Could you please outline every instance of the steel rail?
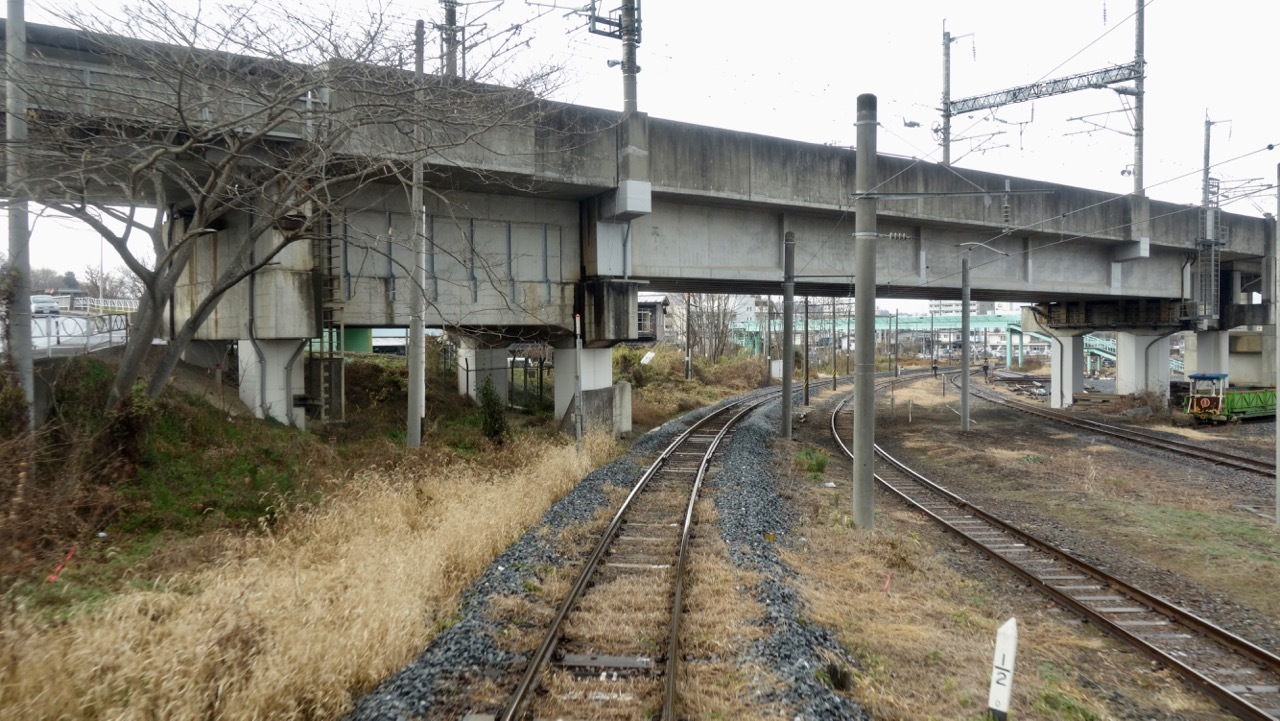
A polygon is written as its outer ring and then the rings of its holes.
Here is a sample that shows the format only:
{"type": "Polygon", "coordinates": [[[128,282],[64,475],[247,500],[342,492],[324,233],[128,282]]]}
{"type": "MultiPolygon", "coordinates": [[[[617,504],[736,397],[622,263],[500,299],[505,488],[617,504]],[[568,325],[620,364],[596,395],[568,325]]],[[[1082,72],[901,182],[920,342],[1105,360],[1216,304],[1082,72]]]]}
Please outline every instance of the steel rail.
{"type": "MultiPolygon", "coordinates": [[[[633,500],[637,498],[680,447],[690,439],[696,431],[734,410],[738,410],[717,434],[701,460],[686,509],[674,574],[673,619],[667,645],[667,658],[665,664],[662,719],[669,721],[674,709],[678,657],[678,631],[683,602],[683,571],[688,551],[694,509],[700,489],[712,456],[729,430],[747,414],[781,395],[781,389],[773,389],[763,394],[741,399],[709,414],[684,431],[659,455],[633,487],[615,513],[608,527],[602,532],[600,541],[584,563],[579,577],[559,607],[540,645],[531,658],[508,704],[499,718],[503,721],[513,721],[523,714],[559,641],[564,623],[588,587],[620,528],[633,500]]],[[[821,389],[831,380],[810,380],[809,387],[821,389]]],[[[837,376],[836,382],[853,380],[848,376],[837,376]]],[[[893,379],[909,377],[914,374],[906,373],[893,379]]],[[[804,388],[796,388],[792,393],[800,393],[804,388]]]]}
{"type": "Polygon", "coordinates": [[[738,413],[732,416],[712,441],[700,464],[689,499],[684,520],[674,578],[674,598],[672,606],[672,618],[668,642],[664,684],[664,702],[661,717],[662,721],[673,721],[675,704],[680,619],[682,614],[683,596],[683,576],[691,532],[695,507],[703,481],[713,455],[726,435],[744,416],[772,399],[772,395],[744,406],[738,413]]]}
{"type": "MultiPolygon", "coordinates": [[[[877,445],[876,454],[935,497],[943,499],[970,518],[978,519],[1007,536],[1013,538],[1145,606],[1150,612],[1198,633],[1203,638],[1251,662],[1274,678],[1280,678],[1280,657],[1184,609],[1143,591],[992,515],[926,478],[893,457],[877,445]]],[[[904,501],[1001,562],[1064,607],[1095,623],[1104,631],[1128,643],[1151,658],[1176,670],[1204,690],[1224,707],[1246,719],[1267,720],[1280,718],[1280,710],[1260,708],[1195,667],[1128,630],[1099,611],[1051,584],[1048,578],[1042,578],[965,530],[952,523],[880,475],[875,475],[877,481],[904,501]]],[[[847,401],[847,397],[838,403],[831,417],[832,436],[845,454],[852,458],[852,453],[840,437],[836,424],[841,409],[847,401]]]]}
{"type": "Polygon", "coordinates": [[[1271,477],[1275,476],[1276,468],[1275,462],[1207,448],[1190,443],[1167,439],[1139,431],[1087,419],[1077,418],[1063,412],[1039,407],[1019,401],[1002,397],[994,393],[970,386],[971,394],[983,400],[1003,405],[1027,413],[1129,441],[1159,448],[1202,460],[1271,477]]]}
{"type": "MultiPolygon", "coordinates": [[[[640,495],[653,477],[662,469],[679,448],[683,445],[700,429],[736,409],[746,409],[731,417],[730,424],[737,421],[744,414],[780,395],[780,391],[765,394],[764,398],[746,398],[720,408],[699,420],[679,435],[648,468],[620,505],[591,555],[586,559],[579,577],[557,611],[542,642],[531,658],[510,702],[500,717],[503,721],[514,721],[524,712],[545,666],[558,642],[563,624],[591,581],[600,563],[618,532],[633,500],[640,495]]],[[[687,537],[696,496],[691,496],[680,546],[680,567],[676,569],[677,594],[681,594],[680,574],[688,543],[687,537]]],[[[674,697],[674,678],[671,647],[677,635],[673,629],[669,643],[668,673],[665,682],[664,697],[670,702],[674,697]]],[[[702,459],[694,486],[695,494],[698,489],[711,455],[728,429],[728,425],[717,434],[715,440],[702,459]]],[[[667,712],[664,708],[664,718],[668,718],[667,712]]]]}

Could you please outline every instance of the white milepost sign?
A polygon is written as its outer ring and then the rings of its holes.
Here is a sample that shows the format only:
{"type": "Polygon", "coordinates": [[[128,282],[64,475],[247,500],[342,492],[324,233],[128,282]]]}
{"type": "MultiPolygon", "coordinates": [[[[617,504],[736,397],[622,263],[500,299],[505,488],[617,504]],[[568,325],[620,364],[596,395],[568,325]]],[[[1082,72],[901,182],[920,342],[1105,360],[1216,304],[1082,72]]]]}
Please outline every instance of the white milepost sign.
{"type": "Polygon", "coordinates": [[[1011,618],[998,629],[993,663],[988,705],[991,717],[997,721],[1007,721],[1007,715],[1009,710],[1017,642],[1017,629],[1016,618],[1011,618]]]}
{"type": "Polygon", "coordinates": [[[644,355],[640,361],[642,365],[648,364],[652,360],[655,355],[654,351],[649,351],[644,355]]]}

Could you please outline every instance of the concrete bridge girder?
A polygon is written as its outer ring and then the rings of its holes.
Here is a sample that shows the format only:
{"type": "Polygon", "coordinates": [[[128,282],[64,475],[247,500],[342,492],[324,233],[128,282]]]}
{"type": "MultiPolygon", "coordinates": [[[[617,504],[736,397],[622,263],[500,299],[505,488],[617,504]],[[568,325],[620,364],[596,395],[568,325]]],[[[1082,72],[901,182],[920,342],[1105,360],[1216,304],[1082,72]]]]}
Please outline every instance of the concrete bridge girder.
{"type": "MultiPolygon", "coordinates": [[[[649,281],[654,289],[776,293],[780,284],[782,233],[791,229],[799,240],[797,293],[851,295],[857,286],[850,235],[856,151],[536,100],[511,89],[468,87],[478,103],[515,103],[523,114],[490,127],[458,128],[455,118],[427,128],[442,143],[428,161],[439,194],[427,210],[432,220],[428,324],[527,330],[563,338],[572,326],[574,310],[587,313],[588,344],[602,347],[635,334],[623,317],[634,308],[634,281],[649,281]]],[[[961,244],[980,241],[1007,254],[972,248],[972,297],[976,300],[1182,299],[1191,285],[1187,256],[1200,236],[1198,208],[880,155],[876,159],[879,225],[882,238],[876,271],[879,297],[957,298],[961,244]],[[964,198],[937,195],[977,190],[988,195],[964,198]],[[888,195],[934,193],[906,201],[888,195]],[[1004,189],[1050,193],[1002,195],[1004,189]]],[[[405,188],[390,184],[350,200],[342,224],[344,314],[349,325],[407,325],[410,271],[405,188]]],[[[318,323],[317,281],[306,246],[298,246],[230,292],[200,333],[199,338],[273,340],[314,337],[318,323]]],[[[99,84],[135,82],[125,74],[112,81],[110,58],[93,56],[77,32],[30,25],[32,55],[99,84]]],[[[1254,270],[1274,233],[1272,221],[1224,213],[1223,271],[1240,288],[1268,270],[1254,270]]],[[[393,123],[374,122],[347,137],[334,155],[409,162],[408,134],[393,123]]],[[[234,221],[195,252],[173,313],[188,315],[228,252],[217,236],[235,232],[234,221]]],[[[386,68],[379,88],[323,87],[315,100],[339,110],[359,107],[362,93],[404,86],[409,74],[386,68]]],[[[109,115],[112,109],[86,106],[76,111],[109,115]]],[[[87,93],[72,100],[87,104],[100,95],[87,93]]],[[[449,91],[449,85],[433,81],[433,90],[449,91]]]]}
{"type": "MultiPolygon", "coordinates": [[[[1150,250],[1148,258],[1132,262],[1115,261],[1115,254],[1127,241],[1084,239],[1064,244],[1058,235],[1034,234],[1002,236],[1000,231],[950,225],[912,223],[905,219],[881,218],[877,254],[877,296],[952,299],[960,297],[960,260],[967,243],[982,242],[991,248],[971,248],[971,287],[974,300],[1007,300],[1127,297],[1169,298],[1181,296],[1183,253],[1159,247],[1150,250]]],[[[793,230],[796,236],[797,294],[846,296],[856,287],[852,248],[852,224],[846,213],[799,212],[761,206],[719,203],[701,198],[676,198],[655,189],[653,214],[633,223],[632,276],[648,281],[655,289],[667,291],[776,293],[781,276],[783,232],[793,230]]]]}

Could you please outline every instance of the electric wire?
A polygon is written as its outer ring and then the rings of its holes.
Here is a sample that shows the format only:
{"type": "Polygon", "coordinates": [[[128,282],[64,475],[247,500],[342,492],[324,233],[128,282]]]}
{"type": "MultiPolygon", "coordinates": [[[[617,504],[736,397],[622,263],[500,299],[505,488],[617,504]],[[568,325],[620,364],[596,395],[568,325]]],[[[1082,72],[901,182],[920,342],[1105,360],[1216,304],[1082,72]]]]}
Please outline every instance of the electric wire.
{"type": "MultiPolygon", "coordinates": [[[[1033,85],[1041,82],[1105,38],[1116,30],[1125,25],[1137,15],[1136,9],[1124,19],[1082,47],[1070,56],[1028,85],[1033,85]]],[[[952,133],[953,141],[958,136],[969,132],[984,122],[998,120],[996,114],[999,108],[990,108],[983,117],[975,120],[962,130],[952,133]]],[[[955,160],[953,164],[976,151],[978,149],[971,149],[968,153],[955,160]]],[[[1143,4],[1144,9],[1150,6],[1156,0],[1148,0],[1143,4]]]]}

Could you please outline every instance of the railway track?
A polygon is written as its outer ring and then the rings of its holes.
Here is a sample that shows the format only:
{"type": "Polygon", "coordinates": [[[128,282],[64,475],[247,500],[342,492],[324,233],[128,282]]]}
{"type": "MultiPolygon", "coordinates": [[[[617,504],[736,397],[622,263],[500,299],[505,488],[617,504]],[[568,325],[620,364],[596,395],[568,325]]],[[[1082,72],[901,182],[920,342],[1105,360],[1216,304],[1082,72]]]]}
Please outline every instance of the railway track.
{"type": "Polygon", "coordinates": [[[1169,439],[1131,429],[1077,417],[1067,412],[1044,408],[1007,398],[971,384],[970,393],[976,397],[1036,416],[1121,439],[1221,465],[1270,477],[1275,477],[1276,466],[1274,461],[1246,456],[1206,447],[1197,444],[1169,439]]]}
{"type": "MultiPolygon", "coordinates": [[[[1177,671],[1237,716],[1246,719],[1280,719],[1280,658],[1195,615],[1128,584],[987,513],[907,467],[877,446],[877,456],[885,462],[886,474],[875,476],[880,485],[1010,568],[1066,608],[1088,619],[1106,632],[1126,642],[1157,661],[1177,671]]],[[[831,432],[846,455],[853,454],[841,438],[850,437],[852,418],[843,409],[846,397],[832,413],[831,432]]]]}
{"type": "Polygon", "coordinates": [[[694,526],[694,509],[704,478],[735,424],[751,411],[778,396],[775,392],[727,406],[703,418],[669,445],[630,491],[584,564],[580,575],[559,608],[544,639],[532,657],[501,718],[505,721],[526,718],[675,718],[677,666],[681,658],[678,643],[684,588],[683,572],[694,526]]]}
{"type": "MultiPolygon", "coordinates": [[[[704,480],[740,418],[782,395],[779,388],[726,406],[706,416],[674,440],[635,483],[582,566],[578,577],[558,608],[537,650],[531,655],[515,689],[500,715],[470,714],[467,719],[586,718],[599,719],[678,718],[679,635],[685,588],[684,573],[695,528],[694,509],[704,480]]],[[[810,381],[809,388],[815,392],[834,385],[832,379],[810,381]]],[[[851,382],[845,376],[835,382],[851,382]]]]}

